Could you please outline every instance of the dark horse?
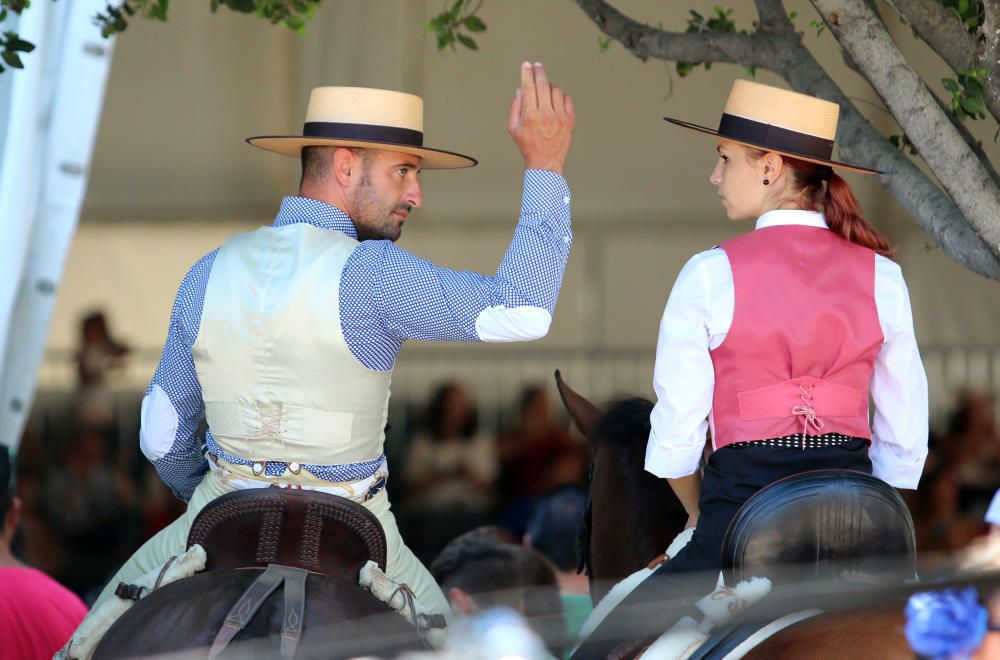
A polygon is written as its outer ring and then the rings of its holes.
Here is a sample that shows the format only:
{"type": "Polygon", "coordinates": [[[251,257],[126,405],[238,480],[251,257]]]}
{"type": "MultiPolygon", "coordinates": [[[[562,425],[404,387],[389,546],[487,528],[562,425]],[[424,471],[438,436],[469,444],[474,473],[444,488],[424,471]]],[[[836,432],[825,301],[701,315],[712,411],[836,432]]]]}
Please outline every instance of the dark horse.
{"type": "MultiPolygon", "coordinates": [[[[567,386],[556,371],[557,384],[564,403],[575,424],[588,439],[592,448],[591,498],[581,529],[581,557],[583,566],[591,580],[591,595],[596,604],[619,581],[659,560],[669,544],[683,529],[687,514],[667,483],[644,470],[645,449],[650,431],[649,416],[654,404],[643,398],[627,398],[612,403],[603,411],[567,386]]],[[[833,611],[806,619],[777,633],[749,652],[744,658],[836,658],[851,657],[914,658],[902,634],[904,598],[893,602],[851,611],[833,611]]],[[[640,644],[625,652],[617,657],[631,657],[646,646],[640,644]]],[[[723,657],[706,652],[692,657],[723,657]]]]}
{"type": "Polygon", "coordinates": [[[209,504],[194,521],[188,540],[189,547],[196,543],[204,547],[208,558],[206,571],[158,588],[132,606],[106,633],[95,651],[94,658],[134,657],[183,651],[201,656],[207,655],[296,658],[337,658],[364,655],[393,656],[403,651],[428,648],[411,624],[358,584],[360,570],[370,559],[385,571],[386,541],[375,516],[356,503],[323,493],[277,489],[255,489],[230,493],[209,504]]]}

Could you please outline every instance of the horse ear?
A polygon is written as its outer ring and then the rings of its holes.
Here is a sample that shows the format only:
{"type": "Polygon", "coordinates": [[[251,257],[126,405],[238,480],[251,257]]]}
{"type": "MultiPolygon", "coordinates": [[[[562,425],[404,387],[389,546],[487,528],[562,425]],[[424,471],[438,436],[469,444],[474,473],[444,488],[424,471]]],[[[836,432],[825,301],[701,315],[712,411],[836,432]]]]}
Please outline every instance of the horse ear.
{"type": "Polygon", "coordinates": [[[588,439],[592,441],[591,432],[594,424],[601,415],[601,411],[587,399],[573,390],[563,381],[560,370],[556,370],[554,374],[558,390],[564,405],[577,427],[588,439]]]}

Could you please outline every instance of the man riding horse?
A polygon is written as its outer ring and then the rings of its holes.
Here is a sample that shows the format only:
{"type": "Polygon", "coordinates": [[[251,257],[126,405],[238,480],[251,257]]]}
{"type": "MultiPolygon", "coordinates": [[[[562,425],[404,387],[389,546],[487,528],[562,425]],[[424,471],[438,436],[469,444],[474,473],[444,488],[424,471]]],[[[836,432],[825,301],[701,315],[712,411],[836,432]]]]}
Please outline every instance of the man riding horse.
{"type": "Polygon", "coordinates": [[[312,90],[302,136],[254,136],[246,141],[265,150],[302,158],[302,176],[298,195],[285,197],[273,225],[235,236],[197,262],[184,279],[177,295],[161,360],[142,404],[140,446],[177,497],[189,502],[187,512],[143,545],[106,585],[94,608],[112,596],[118,583],[129,583],[184,551],[192,520],[207,503],[232,490],[267,486],[323,491],[351,499],[375,514],[386,533],[388,577],[411,588],[426,610],[450,617],[450,609],[437,584],[400,537],[385,490],[387,469],[383,446],[392,367],[406,339],[501,342],[536,339],[547,334],[571,245],[570,194],[562,173],[574,125],[573,101],[550,82],[541,64],[525,63],[520,67],[521,85],[510,107],[508,129],[525,161],[522,213],[511,244],[494,277],[440,268],[394,245],[411,210],[421,205],[420,169],[475,166],[473,158],[423,146],[422,99],[406,93],[363,88],[323,87],[312,90]]]}

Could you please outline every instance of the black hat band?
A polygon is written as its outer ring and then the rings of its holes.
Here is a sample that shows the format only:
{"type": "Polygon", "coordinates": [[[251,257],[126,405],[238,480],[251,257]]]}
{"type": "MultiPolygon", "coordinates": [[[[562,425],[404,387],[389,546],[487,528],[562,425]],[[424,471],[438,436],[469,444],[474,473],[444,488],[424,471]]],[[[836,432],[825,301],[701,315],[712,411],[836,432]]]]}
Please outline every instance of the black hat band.
{"type": "Polygon", "coordinates": [[[331,122],[306,122],[304,126],[303,137],[312,137],[377,142],[418,147],[423,147],[423,132],[415,130],[397,127],[364,124],[331,122]]]}
{"type": "Polygon", "coordinates": [[[805,157],[820,160],[830,160],[833,152],[834,141],[733,115],[723,113],[718,130],[719,136],[760,146],[767,149],[791,153],[805,157]]]}

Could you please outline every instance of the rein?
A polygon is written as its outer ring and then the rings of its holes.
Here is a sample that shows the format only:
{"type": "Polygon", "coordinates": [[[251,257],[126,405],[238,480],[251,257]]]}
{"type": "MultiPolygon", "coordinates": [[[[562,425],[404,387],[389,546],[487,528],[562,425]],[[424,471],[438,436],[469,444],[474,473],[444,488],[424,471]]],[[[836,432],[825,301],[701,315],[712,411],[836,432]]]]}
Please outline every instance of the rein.
{"type": "Polygon", "coordinates": [[[590,550],[592,535],[592,496],[590,488],[594,470],[594,460],[592,460],[589,467],[587,481],[588,488],[587,493],[587,499],[576,541],[579,559],[576,574],[585,574],[588,578],[589,587],[593,587],[594,576],[590,550]]]}

